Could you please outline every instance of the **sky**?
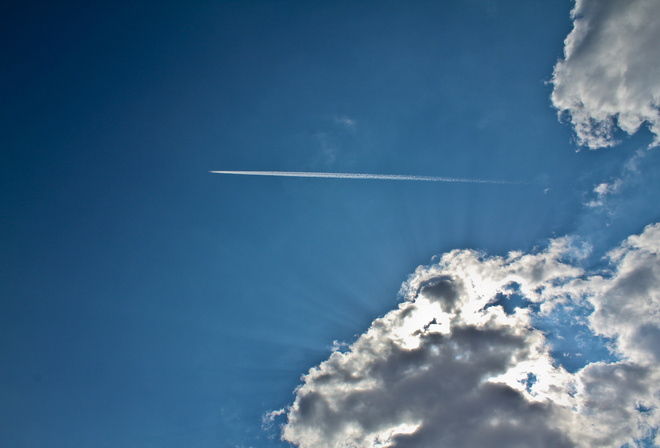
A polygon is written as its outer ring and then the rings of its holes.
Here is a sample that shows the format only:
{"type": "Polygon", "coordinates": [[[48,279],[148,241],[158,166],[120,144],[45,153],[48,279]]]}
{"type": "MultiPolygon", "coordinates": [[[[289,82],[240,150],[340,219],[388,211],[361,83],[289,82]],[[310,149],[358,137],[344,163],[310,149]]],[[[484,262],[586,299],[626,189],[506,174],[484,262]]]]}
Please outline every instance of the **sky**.
{"type": "Polygon", "coordinates": [[[8,2],[0,18],[0,172],[0,446],[17,447],[333,447],[660,447],[660,211],[660,3],[654,0],[500,1],[252,1],[180,2],[8,2]],[[210,171],[356,173],[358,178],[243,176],[210,171]],[[417,177],[472,180],[476,182],[419,181],[417,177]],[[371,175],[407,176],[389,181],[371,175]]]}

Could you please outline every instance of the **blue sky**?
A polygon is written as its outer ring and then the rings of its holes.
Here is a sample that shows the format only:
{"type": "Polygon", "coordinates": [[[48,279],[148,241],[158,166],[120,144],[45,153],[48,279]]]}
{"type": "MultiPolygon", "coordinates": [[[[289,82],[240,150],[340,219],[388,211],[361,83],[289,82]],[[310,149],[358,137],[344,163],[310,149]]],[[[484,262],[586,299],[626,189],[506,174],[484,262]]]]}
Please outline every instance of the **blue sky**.
{"type": "MultiPolygon", "coordinates": [[[[133,5],[30,2],[12,2],[1,17],[2,65],[0,288],[0,445],[18,447],[66,446],[71,447],[254,447],[321,446],[312,433],[322,419],[329,434],[344,434],[338,418],[300,411],[306,396],[332,397],[309,370],[317,365],[339,389],[347,368],[332,351],[334,341],[344,342],[345,363],[361,360],[371,331],[388,340],[406,307],[424,303],[424,289],[452,283],[461,304],[480,303],[467,288],[472,250],[480,251],[484,285],[493,279],[492,299],[530,311],[528,318],[505,305],[507,321],[490,306],[484,308],[504,332],[527,323],[545,333],[531,333],[522,346],[546,353],[537,360],[539,381],[535,398],[503,380],[494,380],[479,408],[488,409],[505,388],[521,400],[543,400],[557,422],[535,446],[574,446],[582,416],[567,417],[568,402],[542,391],[545,383],[579,381],[585,406],[593,405],[589,378],[642,368],[647,382],[658,376],[657,319],[632,327],[658,311],[658,232],[648,226],[660,220],[660,153],[653,147],[657,134],[658,75],[656,43],[658,10],[652,1],[632,1],[630,16],[643,18],[633,34],[617,20],[625,12],[617,2],[580,1],[572,18],[573,2],[471,0],[439,2],[139,2],[133,5]],[[210,175],[209,170],[267,170],[419,175],[511,181],[511,185],[210,175]],[[621,297],[640,297],[635,312],[615,321],[621,297]],[[565,274],[533,274],[528,260],[539,260],[565,274]],[[617,84],[616,66],[627,68],[625,83],[617,84]],[[521,255],[503,262],[512,250],[521,255]]],[[[397,414],[368,424],[357,418],[356,446],[403,446],[437,446],[439,435],[425,430],[444,410],[432,408],[409,421],[397,414]]],[[[649,399],[628,396],[606,447],[635,442],[650,447],[657,427],[657,390],[640,388],[649,399]],[[634,407],[647,426],[632,429],[624,418],[634,407]]],[[[386,388],[373,393],[398,397],[402,389],[383,380],[386,388]]],[[[455,321],[455,339],[474,321],[455,321]]],[[[386,367],[405,365],[381,353],[386,367]]],[[[431,295],[444,304],[450,294],[431,295]]]]}

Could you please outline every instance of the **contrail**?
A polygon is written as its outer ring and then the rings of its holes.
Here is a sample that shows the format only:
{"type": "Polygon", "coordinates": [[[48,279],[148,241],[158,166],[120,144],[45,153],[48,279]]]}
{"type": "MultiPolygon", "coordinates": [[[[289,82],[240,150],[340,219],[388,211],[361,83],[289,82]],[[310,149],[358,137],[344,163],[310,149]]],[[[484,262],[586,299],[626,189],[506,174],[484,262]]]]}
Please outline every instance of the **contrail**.
{"type": "Polygon", "coordinates": [[[517,184],[518,182],[478,179],[458,178],[431,176],[405,175],[373,174],[351,173],[306,172],[268,171],[210,171],[210,173],[217,174],[247,175],[252,176],[267,176],[309,178],[359,179],[372,180],[422,181],[431,182],[447,182],[497,184],[517,184]]]}

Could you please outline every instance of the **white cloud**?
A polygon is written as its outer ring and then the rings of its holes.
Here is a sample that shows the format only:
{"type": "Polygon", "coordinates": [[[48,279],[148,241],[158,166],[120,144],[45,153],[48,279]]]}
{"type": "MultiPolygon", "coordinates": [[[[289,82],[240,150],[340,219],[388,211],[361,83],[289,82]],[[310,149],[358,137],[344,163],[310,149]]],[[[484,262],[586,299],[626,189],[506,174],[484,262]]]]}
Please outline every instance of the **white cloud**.
{"type": "Polygon", "coordinates": [[[616,271],[612,278],[592,277],[591,282],[595,297],[591,299],[596,309],[591,318],[591,326],[595,331],[609,337],[618,336],[618,347],[627,358],[639,364],[660,363],[660,264],[657,260],[660,256],[660,224],[650,225],[641,235],[631,236],[618,248],[609,255],[616,264],[616,271]]]}
{"type": "Polygon", "coordinates": [[[553,447],[619,447],[649,437],[660,422],[660,223],[629,239],[609,254],[612,264],[609,271],[591,275],[566,260],[580,256],[568,238],[554,239],[546,250],[533,254],[512,253],[507,257],[488,257],[474,251],[456,250],[443,255],[437,264],[418,268],[403,285],[401,293],[405,299],[398,308],[379,318],[345,351],[334,350],[328,359],[304,375],[292,405],[270,415],[270,419],[285,413],[287,420],[282,429],[282,438],[300,447],[501,447],[524,446],[553,447]],[[537,319],[569,308],[594,307],[588,323],[593,332],[613,339],[617,360],[591,363],[570,374],[553,359],[551,346],[543,333],[534,327],[537,319]],[[502,304],[515,296],[523,296],[535,306],[504,310],[502,304]]]}
{"type": "Polygon", "coordinates": [[[610,195],[616,193],[619,189],[621,187],[622,181],[621,179],[617,179],[611,183],[603,182],[597,185],[593,189],[593,193],[595,194],[595,198],[592,199],[584,205],[590,207],[602,207],[605,203],[606,198],[610,195]]]}
{"type": "Polygon", "coordinates": [[[569,114],[580,145],[585,145],[592,149],[614,145],[613,133],[616,126],[629,134],[635,133],[642,124],[646,121],[655,137],[651,146],[660,145],[660,63],[660,2],[656,0],[577,0],[572,13],[574,28],[565,40],[564,59],[558,62],[554,69],[552,101],[561,114],[569,114]]]}

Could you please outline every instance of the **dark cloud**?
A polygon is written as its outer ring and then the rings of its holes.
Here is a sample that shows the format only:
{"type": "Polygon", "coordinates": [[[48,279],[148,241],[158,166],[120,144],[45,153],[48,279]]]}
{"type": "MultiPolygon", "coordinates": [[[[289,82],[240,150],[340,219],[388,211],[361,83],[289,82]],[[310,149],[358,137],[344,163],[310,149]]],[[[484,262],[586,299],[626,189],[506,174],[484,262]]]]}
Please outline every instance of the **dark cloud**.
{"type": "Polygon", "coordinates": [[[456,287],[452,278],[445,276],[428,281],[421,289],[421,294],[433,300],[439,301],[443,306],[443,311],[452,312],[457,304],[458,292],[456,287]]]}

